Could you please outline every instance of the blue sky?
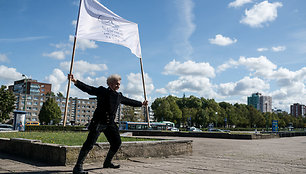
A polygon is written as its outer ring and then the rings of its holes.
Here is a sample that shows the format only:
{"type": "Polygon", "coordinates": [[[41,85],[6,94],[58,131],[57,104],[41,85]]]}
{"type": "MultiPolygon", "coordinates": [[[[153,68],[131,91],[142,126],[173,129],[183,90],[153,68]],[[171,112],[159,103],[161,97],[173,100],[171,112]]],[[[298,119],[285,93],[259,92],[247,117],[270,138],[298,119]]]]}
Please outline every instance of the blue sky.
{"type": "MultiPolygon", "coordinates": [[[[218,102],[225,101],[231,103],[247,103],[247,97],[256,92],[260,92],[264,95],[272,96],[273,107],[289,111],[290,104],[297,103],[306,104],[306,68],[305,64],[306,52],[306,0],[292,0],[288,1],[278,0],[220,0],[216,1],[212,0],[199,1],[191,0],[154,0],[149,1],[139,0],[98,0],[105,6],[120,16],[139,25],[139,29],[148,98],[152,103],[155,98],[170,95],[174,95],[179,97],[193,95],[198,97],[213,98],[218,102]]],[[[67,81],[66,77],[69,71],[79,0],[55,0],[51,1],[43,0],[0,0],[0,85],[12,85],[13,81],[23,79],[22,74],[42,82],[51,83],[54,93],[61,92],[66,96],[67,81]]],[[[94,86],[106,85],[105,81],[109,74],[117,73],[123,76],[121,90],[125,95],[136,99],[143,100],[143,94],[140,70],[139,60],[128,48],[114,44],[78,39],[73,74],[79,79],[94,86]]],[[[70,96],[85,98],[89,96],[72,86],[70,96]]]]}

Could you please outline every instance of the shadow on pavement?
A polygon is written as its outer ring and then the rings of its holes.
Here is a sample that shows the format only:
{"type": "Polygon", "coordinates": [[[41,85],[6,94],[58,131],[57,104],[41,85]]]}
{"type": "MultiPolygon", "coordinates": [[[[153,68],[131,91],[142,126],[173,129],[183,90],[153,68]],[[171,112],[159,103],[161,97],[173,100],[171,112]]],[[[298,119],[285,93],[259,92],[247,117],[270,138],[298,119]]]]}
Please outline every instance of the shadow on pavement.
{"type": "Polygon", "coordinates": [[[63,170],[59,171],[54,170],[50,171],[44,171],[30,172],[22,172],[19,174],[53,174],[68,173],[72,173],[72,170],[62,171],[63,170]]]}
{"type": "Polygon", "coordinates": [[[20,162],[22,163],[26,163],[27,164],[36,166],[40,167],[51,166],[55,166],[57,165],[48,164],[35,160],[25,158],[21,157],[11,154],[0,152],[0,158],[5,159],[7,159],[20,162]]]}

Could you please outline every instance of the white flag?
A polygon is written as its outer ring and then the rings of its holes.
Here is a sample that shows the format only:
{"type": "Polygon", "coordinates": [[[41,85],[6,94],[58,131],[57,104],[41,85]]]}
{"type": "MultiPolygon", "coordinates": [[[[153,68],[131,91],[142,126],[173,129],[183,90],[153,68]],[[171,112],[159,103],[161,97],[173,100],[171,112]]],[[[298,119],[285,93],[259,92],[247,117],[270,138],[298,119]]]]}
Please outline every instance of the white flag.
{"type": "Polygon", "coordinates": [[[138,24],[129,21],[124,19],[111,11],[101,4],[96,0],[82,0],[81,4],[78,24],[77,33],[76,32],[77,38],[81,38],[99,41],[108,42],[116,44],[122,45],[130,49],[132,53],[136,55],[137,57],[141,58],[141,50],[138,29],[138,24]]]}

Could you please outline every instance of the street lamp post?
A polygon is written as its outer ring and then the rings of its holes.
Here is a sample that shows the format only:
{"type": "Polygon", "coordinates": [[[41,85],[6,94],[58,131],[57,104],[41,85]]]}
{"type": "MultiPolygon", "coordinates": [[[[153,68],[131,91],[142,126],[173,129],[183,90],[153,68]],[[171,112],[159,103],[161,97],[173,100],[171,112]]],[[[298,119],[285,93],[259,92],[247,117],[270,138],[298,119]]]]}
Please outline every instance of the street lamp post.
{"type": "Polygon", "coordinates": [[[28,77],[24,74],[21,76],[25,77],[25,94],[24,103],[24,107],[23,109],[25,112],[26,108],[26,104],[27,90],[27,83],[28,77]]]}

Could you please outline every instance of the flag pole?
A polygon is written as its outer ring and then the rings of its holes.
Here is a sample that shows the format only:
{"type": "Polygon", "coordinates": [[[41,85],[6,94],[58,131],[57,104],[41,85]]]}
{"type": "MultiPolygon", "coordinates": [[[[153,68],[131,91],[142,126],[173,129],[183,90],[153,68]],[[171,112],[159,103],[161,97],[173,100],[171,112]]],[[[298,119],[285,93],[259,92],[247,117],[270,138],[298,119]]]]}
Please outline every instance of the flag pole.
{"type": "MultiPolygon", "coordinates": [[[[66,126],[67,116],[68,107],[69,95],[71,82],[71,78],[68,79],[68,84],[66,97],[65,108],[63,122],[63,126],[66,126]]],[[[75,51],[76,43],[76,35],[74,38],[74,42],[73,49],[72,58],[71,62],[69,75],[73,74],[72,73],[74,60],[75,51]]]]}
{"type": "MultiPolygon", "coordinates": [[[[78,26],[80,11],[81,4],[82,0],[80,0],[79,5],[78,15],[76,27],[74,39],[73,49],[71,62],[69,75],[73,74],[72,73],[74,60],[76,45],[77,38],[76,40],[76,38],[78,26]]],[[[66,126],[67,116],[68,107],[69,97],[70,88],[71,82],[71,78],[68,78],[68,83],[66,97],[65,108],[63,122],[63,126],[66,126]]]]}
{"type": "MultiPolygon", "coordinates": [[[[147,100],[146,91],[144,78],[144,74],[143,67],[142,59],[140,56],[139,61],[140,59],[141,72],[142,76],[142,80],[144,92],[144,98],[146,102],[147,100]]],[[[145,109],[146,109],[147,120],[148,122],[148,128],[152,127],[150,125],[150,121],[149,117],[150,119],[149,115],[148,106],[147,104],[145,109]]]]}

